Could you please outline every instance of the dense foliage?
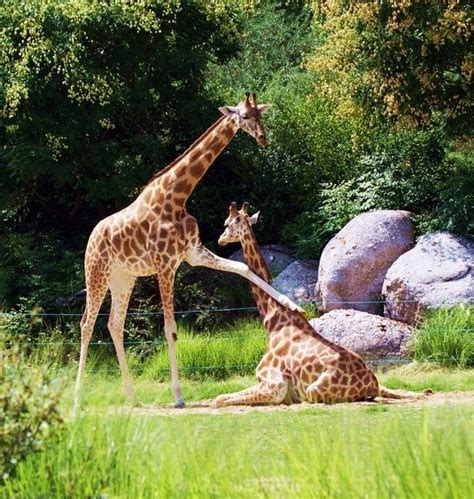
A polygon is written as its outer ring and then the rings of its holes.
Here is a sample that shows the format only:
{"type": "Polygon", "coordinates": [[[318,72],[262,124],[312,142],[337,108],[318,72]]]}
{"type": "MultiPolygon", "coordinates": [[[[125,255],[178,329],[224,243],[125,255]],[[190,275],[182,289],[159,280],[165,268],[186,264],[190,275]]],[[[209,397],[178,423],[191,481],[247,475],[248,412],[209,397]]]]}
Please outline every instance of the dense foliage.
{"type": "MultiPolygon", "coordinates": [[[[445,229],[470,237],[474,236],[472,127],[469,120],[472,71],[471,26],[472,9],[468,1],[431,2],[408,0],[372,2],[349,2],[340,0],[287,2],[278,0],[99,2],[80,0],[5,0],[0,7],[0,134],[3,144],[0,159],[0,248],[3,263],[0,269],[0,303],[9,308],[21,303],[57,309],[56,300],[83,287],[82,256],[89,233],[99,220],[129,203],[153,173],[169,162],[218,117],[218,105],[235,104],[246,90],[258,91],[260,102],[272,102],[273,110],[264,118],[271,146],[263,151],[246,134],[239,134],[199,185],[189,202],[189,210],[198,217],[204,242],[212,248],[220,232],[228,201],[248,199],[254,208],[262,211],[259,239],[263,243],[283,242],[295,246],[302,256],[318,257],[325,242],[353,216],[363,211],[381,208],[405,209],[414,212],[418,232],[445,229]]],[[[177,308],[247,303],[241,291],[233,298],[220,278],[204,279],[194,270],[184,269],[176,295],[177,308]]],[[[137,288],[135,307],[158,305],[154,279],[137,288]]]]}
{"type": "Polygon", "coordinates": [[[60,429],[62,425],[62,418],[59,411],[59,402],[61,390],[60,384],[48,372],[47,367],[27,366],[26,358],[19,345],[8,340],[4,333],[0,331],[0,484],[10,478],[19,462],[33,452],[44,450],[48,442],[60,429]]]}

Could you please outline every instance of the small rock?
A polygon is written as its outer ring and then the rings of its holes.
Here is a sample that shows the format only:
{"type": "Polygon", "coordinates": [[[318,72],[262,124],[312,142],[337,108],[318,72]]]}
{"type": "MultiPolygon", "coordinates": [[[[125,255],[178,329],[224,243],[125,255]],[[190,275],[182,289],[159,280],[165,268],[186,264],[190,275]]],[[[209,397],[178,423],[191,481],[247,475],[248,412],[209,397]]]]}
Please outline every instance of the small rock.
{"type": "MultiPolygon", "coordinates": [[[[294,254],[290,248],[282,245],[267,245],[259,247],[272,275],[278,275],[291,263],[295,261],[294,254]]],[[[231,260],[245,262],[242,249],[241,248],[229,257],[231,260]]]]}
{"type": "Polygon", "coordinates": [[[315,301],[314,291],[316,283],[318,279],[318,271],[319,261],[315,260],[302,260],[291,263],[283,272],[281,272],[272,284],[277,290],[284,294],[297,303],[311,302],[315,301]]]}
{"type": "Polygon", "coordinates": [[[333,310],[315,319],[309,320],[312,327],[320,334],[332,342],[345,347],[367,358],[378,358],[390,356],[400,356],[408,353],[410,340],[413,332],[413,328],[404,323],[356,310],[333,310]]]}

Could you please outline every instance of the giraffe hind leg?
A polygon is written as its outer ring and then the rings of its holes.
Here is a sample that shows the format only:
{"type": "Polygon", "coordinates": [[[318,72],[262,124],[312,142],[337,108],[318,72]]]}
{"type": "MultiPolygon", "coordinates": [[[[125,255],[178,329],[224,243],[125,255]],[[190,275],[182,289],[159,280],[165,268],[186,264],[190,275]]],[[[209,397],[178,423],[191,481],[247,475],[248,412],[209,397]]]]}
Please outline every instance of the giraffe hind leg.
{"type": "Polygon", "coordinates": [[[313,403],[322,403],[329,404],[347,401],[351,401],[351,386],[339,386],[334,377],[336,373],[332,369],[323,372],[315,381],[306,388],[306,396],[307,400],[313,403]]]}
{"type": "Polygon", "coordinates": [[[110,333],[114,344],[121,372],[126,396],[129,401],[134,401],[134,392],[125,355],[123,340],[124,336],[124,327],[129,300],[136,278],[128,273],[113,269],[109,285],[111,293],[111,308],[109,316],[108,327],[110,333]]]}
{"type": "Polygon", "coordinates": [[[80,399],[80,394],[81,384],[84,372],[89,343],[91,338],[96,320],[98,314],[107,290],[110,270],[97,265],[98,266],[91,266],[91,269],[86,276],[86,306],[81,321],[81,342],[80,357],[75,389],[73,416],[75,416],[79,407],[80,399]],[[90,278],[93,274],[94,279],[90,278]]]}

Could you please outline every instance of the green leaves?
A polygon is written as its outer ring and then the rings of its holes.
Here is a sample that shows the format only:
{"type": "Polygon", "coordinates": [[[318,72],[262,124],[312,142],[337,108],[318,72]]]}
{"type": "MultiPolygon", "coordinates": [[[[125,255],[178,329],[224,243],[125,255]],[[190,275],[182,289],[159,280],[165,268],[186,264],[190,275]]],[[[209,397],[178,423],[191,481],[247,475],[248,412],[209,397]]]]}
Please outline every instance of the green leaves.
{"type": "Polygon", "coordinates": [[[59,403],[62,387],[59,381],[50,376],[46,367],[28,366],[26,359],[16,344],[5,337],[4,333],[0,331],[0,484],[11,478],[18,463],[27,457],[30,453],[45,450],[48,442],[51,438],[58,434],[62,426],[63,420],[59,410],[59,403]]]}

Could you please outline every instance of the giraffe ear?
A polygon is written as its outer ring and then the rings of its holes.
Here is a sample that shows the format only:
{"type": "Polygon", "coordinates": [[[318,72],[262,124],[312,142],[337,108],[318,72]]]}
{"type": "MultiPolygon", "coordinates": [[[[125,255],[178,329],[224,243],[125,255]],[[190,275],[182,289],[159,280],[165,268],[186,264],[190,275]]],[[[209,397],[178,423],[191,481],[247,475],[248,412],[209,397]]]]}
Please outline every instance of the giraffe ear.
{"type": "Polygon", "coordinates": [[[260,114],[263,114],[267,112],[272,106],[271,104],[259,104],[257,107],[258,111],[259,109],[260,114]]]}
{"type": "Polygon", "coordinates": [[[260,211],[249,217],[249,221],[251,225],[255,225],[253,224],[257,223],[259,217],[260,211]]]}
{"type": "Polygon", "coordinates": [[[219,107],[219,111],[224,115],[226,116],[230,116],[234,114],[238,113],[239,110],[238,107],[235,107],[225,106],[223,107],[219,107]]]}

